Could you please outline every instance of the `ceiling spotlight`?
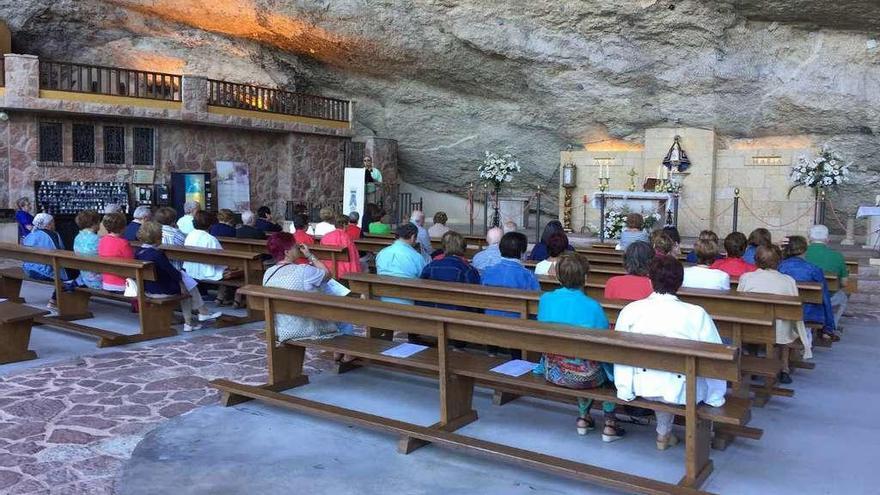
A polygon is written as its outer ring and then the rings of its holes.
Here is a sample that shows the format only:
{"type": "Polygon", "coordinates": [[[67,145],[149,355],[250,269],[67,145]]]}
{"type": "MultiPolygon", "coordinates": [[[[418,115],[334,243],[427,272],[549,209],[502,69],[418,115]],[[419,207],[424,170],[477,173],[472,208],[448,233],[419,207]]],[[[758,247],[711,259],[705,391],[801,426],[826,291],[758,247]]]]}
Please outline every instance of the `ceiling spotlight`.
{"type": "Polygon", "coordinates": [[[9,120],[9,115],[4,111],[0,111],[0,121],[4,122],[9,120]]]}

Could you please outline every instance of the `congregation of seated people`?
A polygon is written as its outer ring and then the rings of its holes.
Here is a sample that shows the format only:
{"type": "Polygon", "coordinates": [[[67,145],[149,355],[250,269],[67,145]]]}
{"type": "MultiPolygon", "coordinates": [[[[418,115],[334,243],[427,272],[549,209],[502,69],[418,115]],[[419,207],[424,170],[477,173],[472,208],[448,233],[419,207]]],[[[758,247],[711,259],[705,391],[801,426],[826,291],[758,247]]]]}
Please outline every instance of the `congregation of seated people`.
{"type": "MultiPolygon", "coordinates": [[[[809,237],[789,236],[784,246],[775,245],[768,230],[758,228],[747,237],[741,232],[731,232],[720,242],[717,233],[702,231],[683,264],[681,260],[681,237],[673,226],[645,232],[641,215],[629,214],[620,241],[624,274],[609,278],[604,287],[604,298],[626,301],[612,330],[715,343],[722,342],[714,323],[704,308],[681,301],[676,294],[683,289],[729,291],[735,278],[738,292],[798,296],[798,282],[814,282],[822,285],[822,304],[803,304],[803,322],[776,320],[774,333],[784,365],[778,381],[790,384],[790,355],[797,350],[809,358],[811,342],[804,323],[821,325],[821,339],[839,340],[836,330],[846,305],[847,266],[842,255],[828,247],[828,229],[818,224],[810,230],[809,237]],[[837,275],[842,289],[831,294],[824,273],[837,275]]],[[[130,224],[122,213],[81,212],[75,219],[80,230],[72,248],[80,254],[152,261],[158,277],[144,286],[150,298],[189,294],[182,304],[186,331],[198,328],[199,322],[219,317],[206,306],[197,287],[198,282],[215,282],[241,276],[227,267],[169,260],[161,250],[162,245],[223,249],[218,237],[265,238],[275,264],[265,272],[262,285],[290,290],[325,292],[333,270],[340,277],[365,270],[355,242],[363,236],[361,221],[368,232],[384,234],[391,229],[387,214],[372,205],[365,216],[336,214],[330,207],[320,210],[320,222],[312,226],[302,212],[293,216],[291,233],[282,232],[268,208],[242,213],[240,223],[231,211],[209,212],[188,201],[180,218],[172,208],[137,208],[130,224]],[[308,250],[314,244],[347,248],[349,256],[330,268],[308,250]],[[130,245],[131,235],[142,244],[136,250],[130,245]]],[[[448,215],[438,211],[430,228],[426,228],[424,212],[416,210],[392,231],[396,239],[374,256],[377,275],[540,292],[539,277],[554,277],[560,287],[540,295],[537,319],[593,331],[610,331],[603,307],[584,291],[591,274],[588,258],[576,252],[559,221],[550,221],[530,251],[527,237],[510,226],[488,229],[485,247],[468,260],[466,238],[448,225],[448,215]],[[440,237],[440,249],[432,248],[431,237],[440,237]],[[525,260],[537,262],[532,270],[526,267],[525,260]]],[[[543,356],[532,371],[554,385],[581,390],[614,385],[618,398],[628,402],[638,397],[675,404],[685,404],[683,377],[666,372],[549,354],[543,356]]],[[[324,337],[354,332],[350,325],[279,315],[275,320],[278,341],[324,337]]],[[[41,213],[27,220],[22,243],[26,246],[64,250],[51,215],[41,213]]],[[[123,292],[126,280],[112,274],[81,272],[74,283],[90,287],[123,292]]],[[[656,447],[663,451],[677,444],[671,413],[656,412],[656,447]]],[[[724,405],[726,382],[700,378],[698,401],[714,406],[724,405]]],[[[601,439],[613,443],[625,437],[613,403],[605,402],[601,439]]],[[[575,430],[583,435],[597,427],[590,414],[592,400],[580,399],[575,430]]],[[[439,304],[395,297],[383,297],[382,301],[472,312],[484,311],[458,304],[439,304]]],[[[23,267],[30,278],[53,280],[51,266],[30,263],[23,267]]],[[[234,289],[219,286],[218,305],[234,303],[234,289]]],[[[485,352],[521,358],[520,350],[487,346],[485,352]]],[[[519,319],[519,313],[486,309],[488,315],[519,319]]],[[[408,334],[410,342],[437,345],[419,335],[408,334]]],[[[454,351],[465,351],[466,343],[451,341],[454,351]]]]}

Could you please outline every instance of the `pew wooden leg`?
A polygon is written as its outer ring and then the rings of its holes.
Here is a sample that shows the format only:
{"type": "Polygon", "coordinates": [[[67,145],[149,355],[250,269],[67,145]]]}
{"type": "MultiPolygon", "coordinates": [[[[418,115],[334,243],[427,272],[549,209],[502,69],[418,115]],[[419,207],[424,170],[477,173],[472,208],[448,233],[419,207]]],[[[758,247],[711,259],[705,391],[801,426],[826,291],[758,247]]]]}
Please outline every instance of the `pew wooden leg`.
{"type": "Polygon", "coordinates": [[[171,326],[174,319],[174,312],[175,306],[170,304],[153,304],[147,303],[140,305],[139,312],[139,316],[141,324],[141,334],[147,339],[159,338],[176,335],[178,333],[171,326]]]}
{"type": "Polygon", "coordinates": [[[693,421],[688,419],[686,427],[686,456],[685,460],[686,466],[686,473],[678,485],[694,488],[699,488],[713,471],[713,463],[709,458],[709,453],[711,430],[711,422],[700,419],[693,421]]]}
{"type": "Polygon", "coordinates": [[[520,397],[520,395],[505,391],[498,390],[494,390],[492,399],[493,405],[500,406],[515,400],[520,397]]]}
{"type": "Polygon", "coordinates": [[[89,309],[90,293],[74,291],[73,292],[61,291],[56,290],[56,298],[58,310],[58,318],[65,321],[70,321],[89,318],[93,316],[89,309]]]}
{"type": "MultiPolygon", "coordinates": [[[[302,374],[305,355],[305,348],[300,346],[276,345],[271,338],[267,346],[267,357],[269,374],[268,383],[258,388],[269,391],[278,392],[305,385],[309,383],[309,376],[302,374]]],[[[232,406],[253,400],[252,398],[237,394],[224,390],[220,403],[225,407],[232,406]]]]}
{"type": "Polygon", "coordinates": [[[0,298],[7,299],[12,302],[21,303],[25,303],[24,299],[20,297],[22,283],[22,279],[4,277],[0,277],[0,298]]]}
{"type": "Polygon", "coordinates": [[[25,320],[5,323],[0,326],[0,364],[10,363],[35,359],[38,356],[35,352],[28,349],[33,320],[29,319],[25,320]]]}
{"type": "Polygon", "coordinates": [[[711,422],[698,417],[697,408],[697,384],[696,359],[692,357],[686,357],[686,408],[685,462],[686,472],[678,485],[694,488],[699,488],[713,470],[713,465],[709,457],[711,438],[711,422]]]}
{"type": "MultiPolygon", "coordinates": [[[[440,421],[432,427],[444,431],[454,431],[476,420],[478,414],[472,407],[475,380],[473,378],[452,374],[448,367],[449,353],[449,342],[446,335],[445,323],[441,322],[437,333],[440,368],[439,372],[440,390],[440,421]]],[[[429,443],[427,441],[413,438],[403,435],[398,441],[398,453],[407,454],[429,443]]]]}

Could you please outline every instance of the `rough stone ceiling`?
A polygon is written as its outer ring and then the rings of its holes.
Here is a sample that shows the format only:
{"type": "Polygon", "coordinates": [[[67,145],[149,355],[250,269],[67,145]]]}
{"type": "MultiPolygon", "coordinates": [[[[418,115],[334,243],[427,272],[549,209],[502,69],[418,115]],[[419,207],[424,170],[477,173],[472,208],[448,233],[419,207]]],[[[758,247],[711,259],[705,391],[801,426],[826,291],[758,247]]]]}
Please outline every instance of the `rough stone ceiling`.
{"type": "MultiPolygon", "coordinates": [[[[60,59],[202,73],[214,77],[288,87],[356,100],[357,131],[399,140],[405,180],[437,190],[456,190],[476,177],[472,170],[484,150],[510,148],[528,168],[521,185],[554,184],[559,150],[571,143],[582,144],[610,139],[637,140],[645,127],[672,124],[714,128],[722,135],[735,138],[810,134],[816,142],[831,141],[865,168],[880,163],[880,47],[880,3],[876,0],[813,1],[809,0],[587,0],[468,0],[331,0],[0,0],[0,11],[12,28],[16,50],[60,59]]],[[[877,169],[867,170],[849,197],[853,202],[877,185],[877,169]]]]}

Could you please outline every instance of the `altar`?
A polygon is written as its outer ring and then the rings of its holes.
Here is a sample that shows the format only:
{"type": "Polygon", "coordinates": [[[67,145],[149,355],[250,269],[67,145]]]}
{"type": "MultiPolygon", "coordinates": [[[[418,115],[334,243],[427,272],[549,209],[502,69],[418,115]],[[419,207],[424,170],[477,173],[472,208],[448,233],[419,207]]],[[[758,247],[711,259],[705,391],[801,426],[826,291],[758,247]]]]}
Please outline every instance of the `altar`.
{"type": "Polygon", "coordinates": [[[742,139],[717,135],[713,129],[672,126],[645,129],[641,139],[610,139],[585,143],[583,148],[560,151],[559,218],[569,232],[597,234],[603,222],[602,213],[629,211],[646,214],[661,213],[660,226],[671,220],[684,237],[697,237],[700,231],[710,228],[722,237],[733,230],[748,232],[758,227],[768,228],[775,238],[790,235],[806,235],[811,225],[814,200],[808,187],[791,190],[790,176],[792,164],[801,156],[815,154],[815,143],[808,139],[778,138],[742,139]],[[676,194],[654,191],[657,185],[677,190],[676,194]],[[600,207],[599,197],[605,197],[603,212],[600,207]]]}
{"type": "Polygon", "coordinates": [[[601,201],[604,197],[606,211],[615,210],[648,215],[655,213],[660,213],[665,221],[667,214],[673,212],[673,199],[672,194],[664,192],[613,191],[595,191],[592,196],[592,202],[591,206],[595,209],[601,209],[601,201]]]}

